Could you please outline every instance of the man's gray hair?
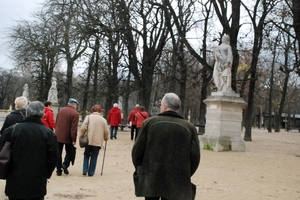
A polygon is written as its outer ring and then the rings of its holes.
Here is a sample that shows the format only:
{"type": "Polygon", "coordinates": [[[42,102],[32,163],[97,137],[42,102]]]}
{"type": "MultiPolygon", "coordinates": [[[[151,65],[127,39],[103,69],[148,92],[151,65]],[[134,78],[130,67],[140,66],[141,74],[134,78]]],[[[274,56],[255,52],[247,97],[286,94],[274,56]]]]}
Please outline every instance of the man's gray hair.
{"type": "Polygon", "coordinates": [[[181,106],[181,101],[179,97],[174,93],[166,93],[164,97],[164,103],[168,105],[168,109],[169,107],[170,109],[175,111],[179,111],[179,110],[181,106]]]}
{"type": "Polygon", "coordinates": [[[30,103],[27,108],[27,116],[30,116],[41,117],[39,118],[43,117],[44,113],[44,104],[42,102],[38,101],[34,101],[30,103]]]}
{"type": "Polygon", "coordinates": [[[17,108],[20,109],[26,109],[27,107],[28,101],[26,97],[22,96],[18,97],[17,97],[14,102],[17,108]]]}

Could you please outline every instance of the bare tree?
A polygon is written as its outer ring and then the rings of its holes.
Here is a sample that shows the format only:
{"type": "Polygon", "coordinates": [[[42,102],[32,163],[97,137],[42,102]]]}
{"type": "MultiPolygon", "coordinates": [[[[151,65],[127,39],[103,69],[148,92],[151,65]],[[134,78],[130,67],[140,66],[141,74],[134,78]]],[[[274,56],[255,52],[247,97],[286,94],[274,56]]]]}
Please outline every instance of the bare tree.
{"type": "MultiPolygon", "coordinates": [[[[298,49],[298,54],[300,57],[299,53],[300,55],[300,1],[298,0],[292,0],[292,4],[293,20],[293,26],[295,31],[297,42],[298,40],[298,45],[299,51],[298,49]]],[[[298,63],[298,67],[300,67],[300,63],[298,63]]],[[[287,1],[289,0],[285,0],[287,1]]]]}
{"type": "Polygon", "coordinates": [[[257,77],[257,65],[263,41],[263,31],[265,26],[265,22],[266,18],[269,13],[274,7],[278,1],[270,0],[256,0],[254,6],[252,10],[243,3],[242,4],[247,12],[251,20],[254,32],[254,41],[252,55],[253,55],[250,70],[250,81],[248,97],[248,102],[245,115],[245,130],[244,141],[252,141],[251,132],[252,134],[253,111],[254,105],[254,101],[255,85],[257,77]]]}
{"type": "Polygon", "coordinates": [[[88,25],[83,21],[81,13],[84,12],[80,9],[81,7],[82,1],[64,0],[51,0],[46,3],[47,9],[47,13],[49,13],[54,21],[55,21],[61,35],[61,47],[60,49],[63,54],[67,64],[66,82],[65,86],[66,90],[66,100],[72,96],[72,91],[73,73],[73,69],[75,61],[84,53],[88,46],[88,40],[91,34],[89,31],[88,25]]]}
{"type": "Polygon", "coordinates": [[[28,74],[33,78],[31,82],[36,89],[37,92],[34,96],[34,98],[43,101],[47,100],[48,91],[51,86],[51,79],[53,75],[54,68],[58,65],[59,55],[59,49],[60,51],[57,29],[53,27],[53,23],[47,17],[43,12],[34,15],[34,21],[19,21],[17,25],[12,28],[10,35],[10,46],[13,57],[19,67],[27,68],[28,74]]]}
{"type": "Polygon", "coordinates": [[[13,83],[12,80],[12,70],[9,71],[7,70],[0,69],[0,108],[4,108],[4,101],[7,100],[8,93],[11,92],[12,88],[11,87],[13,83]]]}
{"type": "MultiPolygon", "coordinates": [[[[185,46],[191,55],[202,65],[202,69],[201,73],[202,79],[201,83],[202,85],[201,89],[200,102],[200,113],[198,123],[204,125],[206,122],[205,118],[206,112],[206,106],[203,100],[207,99],[207,88],[210,82],[212,75],[212,66],[208,62],[207,55],[209,54],[209,50],[207,48],[208,26],[212,13],[211,14],[212,5],[211,1],[207,1],[206,3],[202,4],[203,18],[204,23],[203,27],[202,44],[201,51],[199,54],[192,46],[186,37],[187,31],[191,30],[193,24],[191,24],[189,28],[182,26],[180,19],[186,17],[185,15],[181,16],[175,11],[170,1],[166,0],[165,3],[166,10],[168,10],[167,14],[171,16],[174,21],[174,24],[181,39],[184,42],[185,46]]],[[[187,10],[191,10],[195,3],[194,1],[191,1],[187,10]]],[[[187,15],[190,19],[192,16],[187,15]]],[[[187,12],[189,15],[193,13],[187,12]]],[[[202,129],[201,132],[205,132],[202,129]]]]}

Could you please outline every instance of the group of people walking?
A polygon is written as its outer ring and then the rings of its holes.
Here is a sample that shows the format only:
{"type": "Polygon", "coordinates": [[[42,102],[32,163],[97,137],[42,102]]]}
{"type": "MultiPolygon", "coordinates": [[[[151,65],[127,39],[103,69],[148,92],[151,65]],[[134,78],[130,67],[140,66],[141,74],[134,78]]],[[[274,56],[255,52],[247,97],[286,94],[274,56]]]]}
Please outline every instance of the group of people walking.
{"type": "Polygon", "coordinates": [[[15,99],[15,111],[11,112],[6,118],[1,130],[0,147],[2,149],[5,142],[10,140],[11,144],[11,155],[10,164],[6,180],[5,193],[9,198],[9,200],[32,199],[39,200],[43,199],[46,194],[46,189],[47,179],[50,178],[58,160],[58,145],[56,137],[52,130],[48,128],[42,123],[41,119],[44,115],[44,106],[42,102],[38,101],[34,101],[28,104],[27,97],[19,97],[15,99]]]}
{"type": "MultiPolygon", "coordinates": [[[[61,176],[62,172],[69,175],[69,165],[74,164],[75,156],[78,124],[79,120],[79,115],[77,111],[79,102],[75,98],[70,98],[67,105],[59,110],[55,121],[51,102],[47,100],[44,104],[39,101],[34,101],[29,103],[26,97],[21,96],[15,99],[15,110],[10,113],[6,118],[1,129],[0,145],[0,149],[2,149],[6,141],[10,141],[12,145],[12,157],[6,181],[5,193],[10,200],[31,199],[38,200],[43,199],[46,194],[46,184],[55,168],[57,176],[61,176]],[[66,155],[62,158],[63,149],[65,149],[66,155]]],[[[108,141],[108,127],[106,119],[100,115],[101,110],[101,106],[97,104],[92,107],[90,115],[83,122],[80,130],[80,134],[84,134],[88,129],[89,144],[85,147],[83,166],[83,175],[93,176],[95,172],[98,154],[104,141],[108,141]]]]}
{"type": "Polygon", "coordinates": [[[130,112],[127,119],[127,123],[131,128],[131,140],[136,139],[138,135],[139,129],[141,128],[142,124],[143,123],[145,119],[149,118],[149,114],[145,111],[145,107],[138,104],[136,104],[135,108],[130,112]],[[136,134],[133,133],[136,132],[136,134]]]}
{"type": "MultiPolygon", "coordinates": [[[[77,110],[79,102],[75,99],[70,97],[67,105],[59,110],[55,119],[51,108],[52,103],[47,100],[44,104],[39,101],[35,101],[28,103],[26,97],[18,97],[15,101],[15,109],[6,118],[1,130],[0,145],[1,150],[6,140],[12,142],[12,161],[6,181],[5,193],[11,200],[30,199],[39,200],[45,198],[47,181],[56,167],[56,175],[69,174],[69,165],[74,164],[79,117],[77,110]],[[64,148],[66,153],[62,158],[64,148]]],[[[132,161],[135,168],[134,176],[135,194],[148,200],[192,200],[195,196],[195,186],[191,182],[191,176],[195,173],[200,161],[200,147],[195,127],[178,114],[181,102],[178,96],[173,93],[168,93],[162,98],[160,114],[149,118],[149,114],[145,111],[145,107],[137,104],[127,117],[127,122],[131,127],[131,140],[135,140],[132,151],[132,161]]],[[[117,103],[108,111],[107,120],[101,115],[101,107],[98,103],[92,107],[90,113],[82,122],[79,132],[79,136],[88,135],[88,144],[84,150],[82,170],[83,175],[91,176],[95,174],[98,155],[100,150],[108,139],[117,139],[118,126],[122,123],[122,115],[117,103]]]]}

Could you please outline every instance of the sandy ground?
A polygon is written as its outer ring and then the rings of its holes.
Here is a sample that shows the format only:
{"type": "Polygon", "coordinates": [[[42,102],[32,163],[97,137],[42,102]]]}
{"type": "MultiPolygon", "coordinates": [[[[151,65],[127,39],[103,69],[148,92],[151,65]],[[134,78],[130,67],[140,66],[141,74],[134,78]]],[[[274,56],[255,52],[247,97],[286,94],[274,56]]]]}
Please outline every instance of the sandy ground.
{"type": "MultiPolygon", "coordinates": [[[[269,133],[265,130],[253,129],[252,136],[253,141],[246,143],[246,152],[214,152],[206,150],[201,150],[201,162],[199,167],[192,180],[197,186],[196,200],[217,200],[221,199],[226,200],[238,199],[245,200],[295,200],[300,199],[300,133],[297,131],[286,132],[283,130],[279,133],[269,133]]],[[[77,154],[75,164],[69,168],[70,175],[63,175],[59,177],[54,173],[48,184],[48,193],[45,198],[53,200],[62,199],[82,199],[121,200],[144,199],[135,197],[132,178],[132,174],[134,169],[131,160],[131,150],[133,143],[130,139],[130,132],[126,127],[124,131],[119,131],[117,140],[109,140],[107,143],[103,174],[101,172],[104,150],[100,150],[96,174],[92,177],[88,177],[82,176],[82,171],[83,149],[77,145],[77,154]]],[[[0,180],[0,199],[7,199],[4,193],[5,184],[5,180],[0,180]]]]}

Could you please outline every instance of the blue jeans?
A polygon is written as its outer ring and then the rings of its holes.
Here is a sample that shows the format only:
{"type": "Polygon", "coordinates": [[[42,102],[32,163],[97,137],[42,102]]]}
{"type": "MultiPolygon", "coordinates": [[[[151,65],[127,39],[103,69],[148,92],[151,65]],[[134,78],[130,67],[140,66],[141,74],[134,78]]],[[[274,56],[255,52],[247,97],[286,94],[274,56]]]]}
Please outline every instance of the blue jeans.
{"type": "Polygon", "coordinates": [[[110,138],[113,139],[113,137],[116,138],[118,129],[118,126],[110,126],[110,138]]]}
{"type": "Polygon", "coordinates": [[[97,146],[91,146],[89,145],[85,147],[84,155],[83,168],[83,173],[85,173],[87,172],[89,176],[93,176],[95,172],[97,161],[98,155],[101,148],[97,146]]]}

